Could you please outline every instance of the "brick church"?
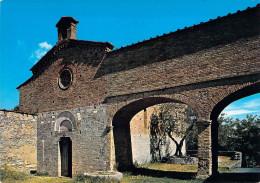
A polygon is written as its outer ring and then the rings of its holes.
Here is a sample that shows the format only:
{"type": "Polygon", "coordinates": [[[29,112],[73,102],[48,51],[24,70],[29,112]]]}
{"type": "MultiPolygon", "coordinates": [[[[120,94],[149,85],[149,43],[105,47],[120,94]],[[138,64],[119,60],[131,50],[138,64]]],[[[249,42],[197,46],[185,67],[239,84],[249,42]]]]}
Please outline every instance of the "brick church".
{"type": "MultiPolygon", "coordinates": [[[[245,96],[259,92],[259,75],[260,71],[259,42],[260,23],[259,6],[252,8],[167,34],[114,50],[114,46],[108,42],[83,41],[77,39],[77,27],[78,21],[71,17],[62,17],[56,26],[58,30],[58,43],[31,68],[33,75],[18,87],[20,94],[19,108],[21,113],[28,113],[28,115],[22,114],[25,121],[17,130],[27,127],[26,121],[32,120],[37,121],[37,126],[32,127],[37,138],[30,138],[27,144],[33,144],[37,151],[37,171],[46,172],[54,176],[74,176],[80,173],[99,170],[112,170],[116,164],[122,170],[133,165],[133,158],[143,160],[145,156],[139,157],[133,155],[133,149],[138,146],[132,147],[131,140],[135,141],[137,137],[131,137],[130,122],[137,113],[157,104],[168,103],[180,103],[191,107],[197,115],[198,137],[198,175],[202,177],[211,175],[217,169],[216,154],[217,124],[216,120],[221,111],[231,102],[245,96]]],[[[0,117],[6,121],[15,121],[17,116],[10,111],[1,112],[0,117]]],[[[5,138],[10,140],[10,135],[2,134],[5,138]]],[[[27,159],[26,162],[33,162],[35,168],[35,161],[27,159]]],[[[142,134],[148,135],[145,129],[142,134]]],[[[10,127],[7,122],[6,128],[10,127]]]]}

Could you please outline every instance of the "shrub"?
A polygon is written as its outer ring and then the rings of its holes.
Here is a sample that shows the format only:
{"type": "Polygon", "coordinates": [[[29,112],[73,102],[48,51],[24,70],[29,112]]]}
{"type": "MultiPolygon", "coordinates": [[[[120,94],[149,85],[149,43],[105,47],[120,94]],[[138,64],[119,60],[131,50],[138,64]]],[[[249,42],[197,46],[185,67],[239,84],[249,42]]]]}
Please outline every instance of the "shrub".
{"type": "Polygon", "coordinates": [[[19,172],[15,170],[9,166],[5,165],[4,164],[1,168],[0,175],[0,180],[5,180],[9,179],[10,181],[10,179],[15,180],[25,180],[30,178],[31,176],[25,173],[21,172],[19,172]]]}
{"type": "Polygon", "coordinates": [[[35,175],[38,176],[49,176],[49,173],[47,172],[36,172],[35,175]]]}
{"type": "Polygon", "coordinates": [[[74,182],[84,182],[85,180],[85,175],[81,173],[82,174],[78,174],[74,179],[74,182]]]}

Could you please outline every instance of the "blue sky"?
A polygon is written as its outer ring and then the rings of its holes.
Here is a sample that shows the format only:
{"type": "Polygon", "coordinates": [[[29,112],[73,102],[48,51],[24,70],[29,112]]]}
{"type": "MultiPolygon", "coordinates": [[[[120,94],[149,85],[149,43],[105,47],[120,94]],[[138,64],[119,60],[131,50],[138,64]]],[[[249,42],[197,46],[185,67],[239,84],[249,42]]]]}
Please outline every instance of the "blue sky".
{"type": "MultiPolygon", "coordinates": [[[[241,10],[256,6],[260,1],[258,0],[166,0],[133,0],[129,1],[115,0],[100,0],[98,1],[88,0],[6,0],[0,0],[0,109],[11,109],[19,103],[19,93],[15,88],[28,79],[31,75],[30,69],[57,41],[57,30],[55,26],[62,16],[71,16],[79,21],[78,28],[78,39],[96,41],[109,41],[117,48],[159,35],[187,27],[203,22],[241,10]]],[[[247,110],[256,114],[260,112],[260,106],[255,106],[249,110],[246,108],[247,104],[260,100],[260,95],[258,94],[234,103],[225,110],[232,117],[237,117],[238,113],[243,113],[247,110]],[[242,106],[239,112],[237,106],[242,106]]],[[[239,114],[238,118],[245,115],[239,114]]]]}

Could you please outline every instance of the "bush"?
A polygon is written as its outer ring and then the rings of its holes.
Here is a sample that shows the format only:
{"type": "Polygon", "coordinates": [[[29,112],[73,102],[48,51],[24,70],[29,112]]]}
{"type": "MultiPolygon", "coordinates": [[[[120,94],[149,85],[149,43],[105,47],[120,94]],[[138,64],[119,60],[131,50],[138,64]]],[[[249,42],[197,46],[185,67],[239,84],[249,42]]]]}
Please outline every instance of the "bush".
{"type": "Polygon", "coordinates": [[[84,182],[85,178],[85,175],[81,173],[82,174],[78,174],[74,179],[74,182],[84,182]]]}
{"type": "Polygon", "coordinates": [[[30,178],[31,176],[25,173],[16,171],[10,167],[6,165],[4,165],[1,167],[0,176],[0,180],[2,180],[0,181],[9,179],[14,180],[26,180],[30,178]]]}
{"type": "Polygon", "coordinates": [[[38,176],[49,176],[49,173],[47,172],[36,172],[35,175],[38,176]]]}

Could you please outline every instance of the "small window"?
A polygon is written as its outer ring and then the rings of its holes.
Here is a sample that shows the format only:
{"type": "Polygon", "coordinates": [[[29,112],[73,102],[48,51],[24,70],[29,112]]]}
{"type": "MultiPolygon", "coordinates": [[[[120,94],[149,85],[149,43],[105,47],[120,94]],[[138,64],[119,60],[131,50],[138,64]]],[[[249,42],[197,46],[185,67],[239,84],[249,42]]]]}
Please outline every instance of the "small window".
{"type": "Polygon", "coordinates": [[[72,125],[70,121],[66,120],[64,120],[60,125],[60,132],[71,131],[72,131],[72,125]]]}
{"type": "Polygon", "coordinates": [[[63,69],[62,70],[60,73],[59,78],[59,83],[58,81],[59,87],[63,90],[65,90],[69,88],[72,82],[73,78],[73,76],[71,70],[67,68],[63,69]]]}

